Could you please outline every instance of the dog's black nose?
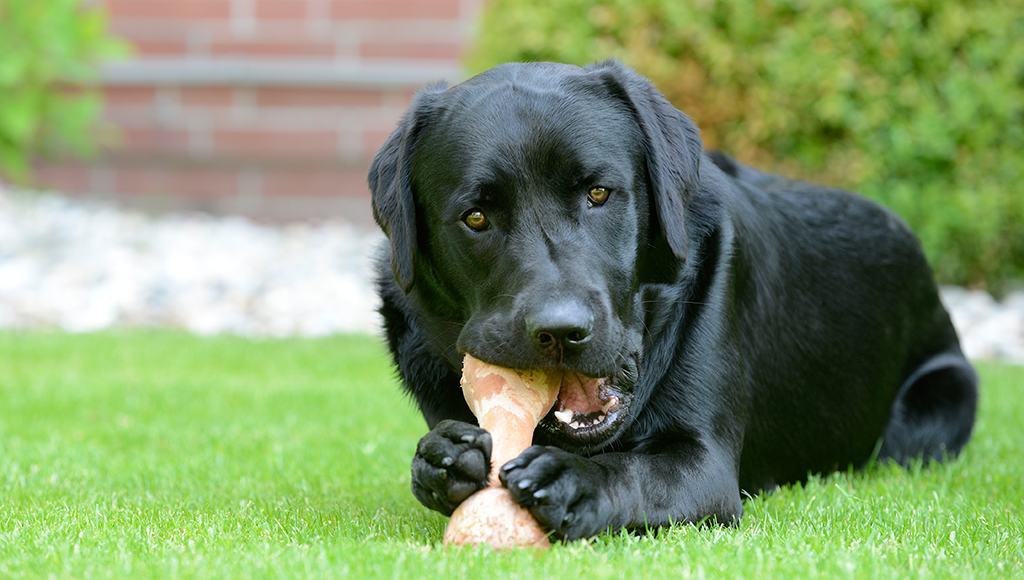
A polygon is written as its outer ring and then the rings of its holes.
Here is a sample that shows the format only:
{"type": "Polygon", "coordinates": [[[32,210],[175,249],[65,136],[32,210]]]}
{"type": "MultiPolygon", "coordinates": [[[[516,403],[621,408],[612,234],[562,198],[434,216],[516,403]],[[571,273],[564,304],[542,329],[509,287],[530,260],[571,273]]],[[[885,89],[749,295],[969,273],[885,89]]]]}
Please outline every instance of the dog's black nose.
{"type": "Polygon", "coordinates": [[[592,336],[594,318],[592,312],[581,304],[576,302],[559,302],[540,307],[526,316],[526,330],[536,345],[543,350],[561,353],[581,350],[592,336]]]}

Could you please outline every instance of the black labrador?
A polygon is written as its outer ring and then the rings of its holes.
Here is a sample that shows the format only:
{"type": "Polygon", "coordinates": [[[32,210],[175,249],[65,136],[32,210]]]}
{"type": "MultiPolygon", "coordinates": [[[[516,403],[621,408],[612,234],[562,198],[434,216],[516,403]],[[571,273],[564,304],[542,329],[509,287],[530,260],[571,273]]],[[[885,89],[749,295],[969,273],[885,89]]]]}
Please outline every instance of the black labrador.
{"type": "Polygon", "coordinates": [[[962,351],[916,237],[892,212],[857,195],[759,172],[718,153],[705,154],[696,126],[641,77],[614,60],[584,68],[546,63],[500,65],[451,88],[440,85],[424,89],[374,159],[369,175],[374,215],[390,240],[378,265],[385,335],[405,388],[417,402],[431,430],[420,442],[412,464],[412,491],[425,506],[446,514],[487,481],[490,435],[478,428],[458,386],[463,354],[514,369],[556,368],[564,371],[559,401],[535,431],[535,445],[501,468],[500,480],[555,538],[570,540],[621,529],[648,529],[676,522],[736,522],[742,513],[741,497],[818,473],[864,465],[874,457],[902,462],[955,456],[971,435],[977,398],[977,377],[962,351]]]}

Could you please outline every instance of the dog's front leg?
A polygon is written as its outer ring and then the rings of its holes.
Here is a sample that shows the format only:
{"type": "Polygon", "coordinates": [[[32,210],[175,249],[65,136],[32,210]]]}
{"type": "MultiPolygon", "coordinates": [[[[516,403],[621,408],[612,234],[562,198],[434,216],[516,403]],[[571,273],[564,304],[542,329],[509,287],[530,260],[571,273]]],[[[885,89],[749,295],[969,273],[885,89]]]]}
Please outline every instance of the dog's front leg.
{"type": "Polygon", "coordinates": [[[474,425],[460,421],[444,420],[420,440],[412,464],[412,492],[424,506],[450,516],[455,508],[468,497],[487,485],[491,462],[492,441],[489,433],[474,425]]]}
{"type": "Polygon", "coordinates": [[[656,528],[674,523],[712,520],[722,524],[734,524],[743,513],[733,462],[712,451],[681,448],[656,454],[612,453],[587,458],[553,447],[533,446],[501,468],[500,479],[521,505],[527,508],[542,525],[553,531],[555,537],[569,541],[624,529],[656,528]]]}

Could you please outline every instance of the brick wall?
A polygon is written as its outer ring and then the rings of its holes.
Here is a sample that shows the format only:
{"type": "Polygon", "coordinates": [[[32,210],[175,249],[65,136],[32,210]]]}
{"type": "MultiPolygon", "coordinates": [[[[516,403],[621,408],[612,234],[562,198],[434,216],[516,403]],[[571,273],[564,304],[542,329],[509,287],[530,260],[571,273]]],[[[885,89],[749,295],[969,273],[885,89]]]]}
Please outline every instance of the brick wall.
{"type": "Polygon", "coordinates": [[[40,166],[40,181],[64,190],[117,199],[152,209],[192,209],[275,218],[300,218],[339,214],[364,223],[370,219],[365,177],[370,158],[392,129],[416,89],[433,80],[458,81],[462,75],[457,63],[482,0],[106,0],[113,32],[132,42],[138,50],[130,61],[105,65],[102,75],[107,103],[105,117],[115,128],[115,140],[95,161],[40,166]]]}

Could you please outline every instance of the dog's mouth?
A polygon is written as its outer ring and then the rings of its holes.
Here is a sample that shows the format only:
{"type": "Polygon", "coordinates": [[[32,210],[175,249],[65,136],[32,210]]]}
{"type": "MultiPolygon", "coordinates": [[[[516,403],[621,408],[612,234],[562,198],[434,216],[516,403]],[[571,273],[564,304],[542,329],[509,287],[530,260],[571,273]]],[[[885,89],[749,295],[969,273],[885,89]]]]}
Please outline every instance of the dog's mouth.
{"type": "Polygon", "coordinates": [[[605,443],[617,432],[628,412],[629,403],[632,397],[631,390],[636,381],[635,366],[629,365],[610,376],[598,378],[589,377],[577,372],[569,371],[564,373],[557,400],[552,409],[540,423],[539,428],[549,438],[558,442],[560,446],[580,449],[598,447],[605,443]]]}

